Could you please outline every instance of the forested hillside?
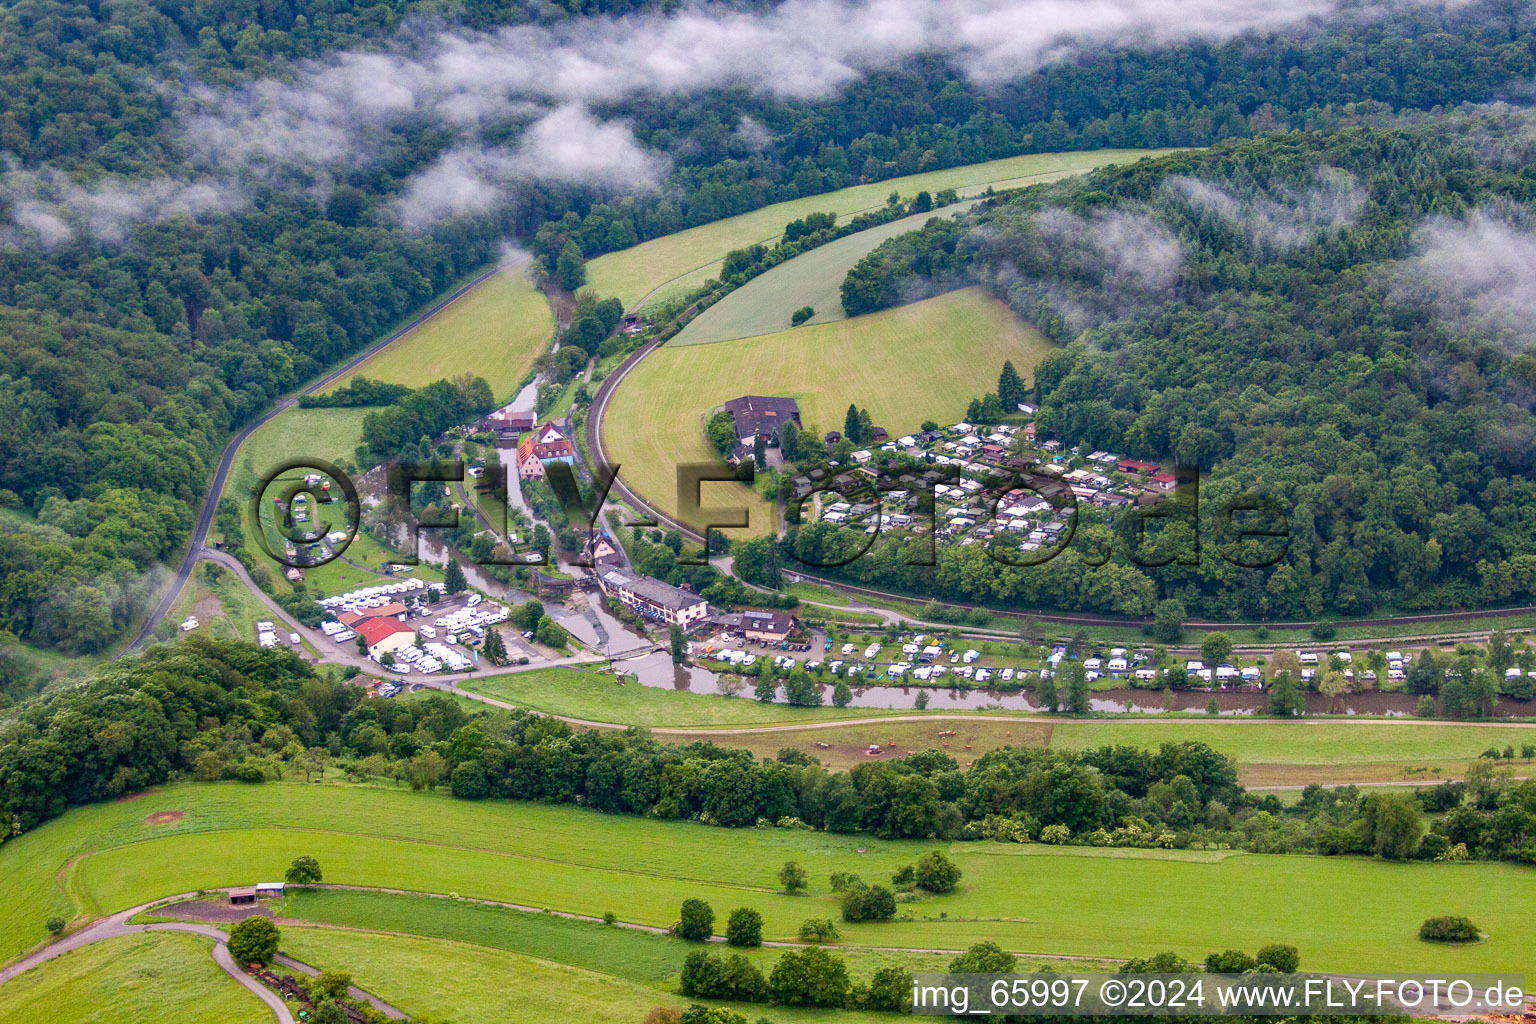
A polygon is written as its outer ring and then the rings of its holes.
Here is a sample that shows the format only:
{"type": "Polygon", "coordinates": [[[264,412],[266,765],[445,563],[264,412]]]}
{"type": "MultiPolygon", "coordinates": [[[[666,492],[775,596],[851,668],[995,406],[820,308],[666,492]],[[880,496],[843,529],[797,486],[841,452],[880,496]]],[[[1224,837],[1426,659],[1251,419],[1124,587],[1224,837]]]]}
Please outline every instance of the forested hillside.
{"type": "MultiPolygon", "coordinates": [[[[1198,568],[1141,569],[1122,560],[1089,571],[1070,550],[1045,569],[1009,570],[974,550],[953,552],[934,578],[944,595],[1145,613],[1158,598],[1174,598],[1204,617],[1293,620],[1322,614],[1523,603],[1536,599],[1536,490],[1532,483],[1536,367],[1527,293],[1516,263],[1526,258],[1536,170],[1521,147],[1483,147],[1489,138],[1519,139],[1520,117],[1449,119],[1419,126],[1282,134],[1096,174],[996,202],[965,226],[938,224],[886,243],[850,274],[843,293],[853,309],[879,308],[917,292],[980,279],[1066,347],[1036,368],[1042,432],[1071,444],[1205,468],[1207,517],[1221,498],[1250,487],[1277,500],[1290,517],[1291,545],[1278,569],[1241,569],[1207,553],[1198,568]]],[[[848,567],[855,577],[916,585],[915,570],[868,558],[848,567]]]]}
{"type": "MultiPolygon", "coordinates": [[[[0,630],[79,653],[104,649],[132,619],[152,565],[180,544],[213,460],[232,430],[325,366],[356,350],[495,255],[507,238],[521,238],[551,261],[569,241],[590,255],[775,201],[905,173],[1025,152],[1104,146],[1200,145],[1284,126],[1330,125],[1356,107],[1392,109],[1489,100],[1536,69],[1536,35],[1521,5],[1483,2],[1445,12],[1417,6],[1357,18],[1346,9],[1330,28],[1147,51],[1092,50],[1007,82],[978,85],[944,58],[917,56],[805,99],[734,88],[637,92],[600,105],[603,117],[622,120],[663,171],[654,187],[616,197],[610,184],[574,176],[523,179],[474,211],[420,222],[402,215],[401,200],[460,143],[461,126],[402,114],[369,152],[322,169],[270,159],[232,164],[227,156],[253,124],[219,122],[224,112],[311,74],[341,51],[403,50],[430,25],[460,31],[670,9],[627,2],[531,5],[294,2],[251,9],[232,4],[76,6],[56,0],[26,0],[0,9],[0,155],[0,365],[0,506],[0,630]],[[169,502],[168,531],[135,541],[135,516],[169,502]]],[[[523,108],[507,102],[475,128],[481,139],[515,140],[530,128],[523,108]]]]}

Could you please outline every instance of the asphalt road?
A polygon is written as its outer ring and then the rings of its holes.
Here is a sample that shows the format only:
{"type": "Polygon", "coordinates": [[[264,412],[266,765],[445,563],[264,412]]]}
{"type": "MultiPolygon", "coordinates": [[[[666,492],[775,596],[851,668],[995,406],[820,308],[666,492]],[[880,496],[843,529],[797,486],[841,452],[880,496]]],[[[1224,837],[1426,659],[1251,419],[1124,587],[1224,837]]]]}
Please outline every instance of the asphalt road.
{"type": "MultiPolygon", "coordinates": [[[[197,934],[214,939],[212,958],[233,979],[251,991],[273,1011],[280,1024],[297,1024],[283,999],[244,971],[229,952],[227,945],[227,933],[211,925],[188,922],[163,922],[137,925],[128,923],[134,916],[168,901],[158,900],[151,904],[143,904],[98,920],[86,927],[0,970],[0,986],[32,968],[72,950],[106,940],[152,931],[175,931],[197,934]]],[[[355,1000],[365,1001],[393,1020],[406,1020],[406,1013],[356,986],[350,986],[348,994],[355,1000]]],[[[310,977],[318,976],[321,970],[282,954],[276,954],[275,963],[310,977]]],[[[197,893],[185,893],[171,899],[190,898],[197,893]]]]}
{"type": "MultiPolygon", "coordinates": [[[[148,616],[135,640],[123,653],[139,649],[150,637],[155,627],[174,605],[201,555],[221,495],[238,449],[252,433],[280,413],[296,404],[297,395],[282,398],[273,408],[238,432],[226,447],[218,464],[208,495],[204,501],[197,524],[175,579],[153,612],[148,616]]],[[[497,264],[478,275],[378,342],[358,354],[336,369],[302,389],[297,394],[310,394],[326,387],[414,329],[499,271],[497,264]]]]}
{"type": "Polygon", "coordinates": [[[214,939],[213,959],[232,978],[251,991],[273,1011],[280,1024],[297,1024],[282,998],[248,975],[237,965],[227,948],[227,935],[212,926],[191,923],[171,922],[143,925],[128,924],[128,920],[146,908],[135,907],[99,920],[84,929],[48,946],[0,971],[0,985],[36,966],[74,949],[107,940],[150,931],[177,931],[198,934],[214,939]]]}

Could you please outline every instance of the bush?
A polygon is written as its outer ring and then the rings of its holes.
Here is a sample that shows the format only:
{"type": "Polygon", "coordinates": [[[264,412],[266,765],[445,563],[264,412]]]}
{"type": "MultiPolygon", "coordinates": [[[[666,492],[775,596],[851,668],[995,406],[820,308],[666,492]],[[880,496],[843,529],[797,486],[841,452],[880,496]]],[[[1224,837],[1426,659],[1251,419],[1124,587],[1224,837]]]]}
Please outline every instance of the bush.
{"type": "Polygon", "coordinates": [[[906,1011],[911,999],[912,979],[909,972],[899,967],[884,967],[876,971],[870,981],[861,1003],[861,1008],[866,1010],[896,1012],[906,1011]]]}
{"type": "Polygon", "coordinates": [[[770,976],[770,983],[774,997],[783,1004],[834,1007],[844,1007],[851,986],[846,965],[841,958],[833,956],[818,946],[802,950],[786,952],[775,965],[770,976]]]}
{"type": "Polygon", "coordinates": [[[678,1024],[749,1024],[747,1018],[725,1007],[716,1007],[712,1008],[695,1004],[683,1011],[677,1019],[678,1024]]]}
{"type": "Polygon", "coordinates": [[[1067,843],[1071,837],[1070,829],[1064,825],[1058,824],[1046,825],[1041,831],[1039,838],[1042,843],[1059,845],[1067,843]]]}
{"type": "Polygon", "coordinates": [[[351,974],[342,971],[328,970],[318,975],[309,985],[310,996],[315,1001],[340,999],[346,997],[352,982],[351,974]]]}
{"type": "Polygon", "coordinates": [[[779,873],[779,880],[786,893],[792,894],[805,891],[807,887],[807,874],[804,868],[795,861],[789,861],[784,864],[779,873]]]}
{"type": "Polygon", "coordinates": [[[894,916],[896,909],[895,897],[889,890],[881,886],[866,886],[862,881],[847,887],[843,892],[841,899],[842,916],[845,921],[851,922],[888,920],[894,916]]]}
{"type": "Polygon", "coordinates": [[[349,1019],[346,1013],[336,1001],[332,1000],[317,1003],[313,1012],[309,1018],[309,1024],[348,1024],[349,1019]]]}
{"type": "Polygon", "coordinates": [[[322,881],[322,872],[318,861],[312,856],[302,855],[293,859],[285,874],[285,881],[294,884],[314,884],[322,881]]]}
{"type": "Polygon", "coordinates": [[[1298,970],[1300,961],[1299,952],[1295,946],[1279,944],[1272,944],[1261,948],[1256,955],[1257,963],[1261,966],[1267,966],[1282,974],[1291,974],[1298,970]]]}
{"type": "Polygon", "coordinates": [[[229,933],[228,948],[231,955],[238,963],[251,963],[268,964],[278,949],[280,932],[270,919],[260,916],[253,916],[242,920],[235,924],[229,933]]]}
{"type": "Polygon", "coordinates": [[[46,919],[45,926],[50,934],[57,936],[62,933],[67,923],[63,918],[57,916],[53,916],[46,919]]]}
{"type": "Polygon", "coordinates": [[[952,892],[957,886],[962,874],[961,870],[940,851],[935,850],[919,858],[915,865],[916,884],[927,891],[938,894],[952,892]]]}
{"type": "Polygon", "coordinates": [[[739,953],[723,958],[702,950],[689,954],[685,960],[679,981],[681,995],[693,998],[723,999],[746,1002],[758,1002],[768,998],[768,985],[761,972],[739,953]]]}
{"type": "Polygon", "coordinates": [[[1240,950],[1228,950],[1221,953],[1212,953],[1206,957],[1205,966],[1207,973],[1234,974],[1241,974],[1252,970],[1258,966],[1258,962],[1255,958],[1240,950]]]}
{"type": "Polygon", "coordinates": [[[691,898],[683,901],[679,923],[675,927],[677,935],[685,940],[701,942],[708,941],[713,934],[714,912],[708,903],[699,899],[691,898]]]}
{"type": "Polygon", "coordinates": [[[616,925],[618,920],[617,916],[613,911],[608,911],[603,914],[603,924],[611,926],[616,925]]]}
{"type": "Polygon", "coordinates": [[[753,908],[741,907],[733,910],[729,916],[726,931],[726,938],[729,945],[739,947],[758,947],[762,945],[762,918],[760,913],[753,908]]]}
{"type": "Polygon", "coordinates": [[[1419,935],[1420,940],[1443,942],[1462,943],[1476,941],[1479,937],[1479,930],[1469,919],[1459,916],[1441,916],[1428,919],[1420,926],[1419,935]]]}

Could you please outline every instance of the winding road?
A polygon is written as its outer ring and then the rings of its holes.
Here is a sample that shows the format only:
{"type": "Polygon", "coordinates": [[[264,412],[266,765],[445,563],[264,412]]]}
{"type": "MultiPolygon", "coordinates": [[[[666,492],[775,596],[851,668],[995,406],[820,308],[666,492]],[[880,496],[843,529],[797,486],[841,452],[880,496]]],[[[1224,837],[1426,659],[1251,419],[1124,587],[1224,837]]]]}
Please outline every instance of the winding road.
{"type": "MultiPolygon", "coordinates": [[[[172,931],[196,934],[213,939],[212,958],[227,974],[262,1000],[274,1013],[281,1024],[297,1024],[282,997],[245,972],[228,951],[227,933],[211,925],[185,921],[175,921],[140,924],[129,923],[134,916],[162,907],[168,903],[196,897],[198,893],[190,892],[133,907],[100,919],[83,928],[0,970],[0,986],[31,969],[73,950],[103,941],[147,932],[172,931]]],[[[355,1000],[365,1001],[393,1020],[407,1020],[404,1012],[356,986],[349,986],[349,996],[355,1000]]],[[[280,953],[273,958],[277,964],[311,977],[319,976],[319,969],[280,953]]]]}
{"type": "Polygon", "coordinates": [[[201,556],[222,493],[239,447],[257,430],[278,415],[296,404],[299,395],[314,393],[339,379],[440,312],[501,270],[499,263],[485,270],[376,343],[356,355],[343,364],[294,394],[283,398],[270,410],[244,427],[232,438],[222,454],[177,575],[157,606],[146,619],[136,638],[122,653],[139,649],[148,641],[154,629],[174,605],[201,556]]]}

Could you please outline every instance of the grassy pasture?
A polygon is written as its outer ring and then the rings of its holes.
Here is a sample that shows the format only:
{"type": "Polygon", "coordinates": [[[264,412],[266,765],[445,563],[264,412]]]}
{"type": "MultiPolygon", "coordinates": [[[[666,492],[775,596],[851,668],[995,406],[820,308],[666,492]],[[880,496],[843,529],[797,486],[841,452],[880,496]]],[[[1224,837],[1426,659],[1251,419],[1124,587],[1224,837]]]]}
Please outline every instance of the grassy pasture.
{"type": "Polygon", "coordinates": [[[234,460],[223,494],[246,503],[260,478],[274,467],[290,459],[316,457],[337,464],[351,462],[361,438],[362,422],[369,408],[327,408],[305,409],[294,407],[280,413],[254,432],[241,447],[234,460]]]}
{"type": "Polygon", "coordinates": [[[445,309],[318,393],[326,394],[358,375],[397,384],[416,386],[468,372],[486,379],[498,400],[509,400],[537,358],[547,348],[555,327],[554,314],[544,296],[520,269],[509,269],[481,283],[445,309]]]}
{"type": "MultiPolygon", "coordinates": [[[[637,930],[462,900],[360,891],[321,890],[301,892],[287,899],[279,912],[283,917],[326,925],[465,942],[549,960],[649,985],[674,985],[684,957],[698,947],[681,939],[637,930]]],[[[881,967],[898,963],[911,969],[941,971],[952,957],[948,955],[911,953],[840,946],[855,980],[865,980],[881,967]]],[[[767,974],[783,951],[779,948],[737,949],[767,974]]],[[[1056,961],[1057,969],[1065,969],[1066,961],[1056,961]]],[[[1081,961],[1071,961],[1077,969],[1084,969],[1081,961]]]]}
{"type": "Polygon", "coordinates": [[[841,303],[841,284],[853,266],[884,241],[920,228],[934,217],[955,217],[974,204],[964,202],[938,210],[908,217],[837,239],[770,269],[729,294],[694,319],[669,344],[675,346],[712,343],[790,330],[792,312],[808,304],[816,312],[802,327],[847,319],[841,303]]]}
{"type": "MultiPolygon", "coordinates": [[[[808,430],[841,429],[849,402],[868,408],[875,423],[896,435],[916,428],[927,418],[950,423],[963,414],[969,400],[993,387],[1004,360],[1011,359],[1024,377],[1051,347],[1041,335],[979,289],[973,287],[875,314],[742,340],[681,347],[664,346],[645,358],[617,388],[604,416],[604,445],[627,484],[668,513],[676,515],[677,465],[718,460],[702,429],[704,415],[724,401],[745,393],[795,397],[808,430]]],[[[752,509],[750,527],[728,532],[736,537],[768,533],[772,517],[744,484],[707,484],[702,501],[707,506],[747,506],[752,509]]]]}
{"type": "Polygon", "coordinates": [[[587,265],[587,284],[604,296],[617,296],[631,309],[646,299],[654,300],[687,291],[717,273],[725,252],[758,242],[773,242],[781,235],[785,224],[809,213],[831,211],[843,217],[882,206],[892,190],[907,198],[922,190],[956,189],[963,195],[984,191],[988,185],[1001,189],[1034,184],[1113,163],[1123,163],[1166,153],[1173,150],[1105,150],[1025,155],[885,180],[777,204],[691,228],[595,259],[587,265]]]}
{"type": "MultiPolygon", "coordinates": [[[[1334,720],[1308,722],[1165,720],[1088,721],[977,717],[965,719],[939,718],[932,721],[853,724],[712,737],[717,741],[750,749],[759,756],[769,756],[786,747],[802,749],[830,767],[845,768],[868,761],[867,745],[895,743],[895,753],[932,748],[944,749],[964,765],[985,752],[1005,746],[1046,746],[1071,750],[1117,744],[1154,748],[1165,742],[1201,741],[1238,760],[1244,784],[1263,786],[1316,781],[1335,783],[1458,776],[1488,746],[1527,742],[1536,735],[1536,725],[1493,730],[1477,726],[1334,720]],[[955,731],[956,736],[939,736],[940,731],[955,731]]],[[[678,742],[712,738],[708,728],[667,737],[678,742]]]]}
{"type": "Polygon", "coordinates": [[[88,1020],[92,1024],[138,1024],[145,1021],[174,1021],[187,1024],[270,1024],[274,1015],[257,997],[232,979],[211,960],[212,940],[191,934],[160,932],[127,936],[73,950],[24,973],[0,988],[0,1024],[56,1024],[88,1020]]]}
{"type": "MultiPolygon", "coordinates": [[[[465,690],[509,701],[523,708],[588,720],[651,727],[676,726],[747,726],[819,721],[837,718],[867,717],[881,712],[877,709],[793,708],[782,702],[766,704],[754,700],[649,687],[633,682],[618,687],[611,672],[556,668],[472,679],[461,686],[465,690]]],[[[754,681],[749,679],[742,692],[749,695],[754,681]]]]}
{"type": "MultiPolygon", "coordinates": [[[[471,803],[390,788],[287,784],[257,786],[182,784],[126,801],[86,807],[0,846],[0,956],[10,957],[43,937],[42,921],[52,912],[108,912],[172,893],[277,875],[299,853],[319,857],[329,881],[473,896],[598,915],[612,909],[626,919],[663,926],[672,923],[682,898],[702,896],[721,913],[744,904],[762,911],[767,937],[791,936],[804,917],[834,914],[828,872],[848,869],[877,880],[935,844],[777,829],[728,831],[697,824],[602,815],[573,808],[498,802],[471,803]],[[776,871],[788,859],[800,860],[812,877],[809,896],[790,897],[777,892],[776,871]],[[148,825],[146,815],[176,809],[186,816],[170,825],[148,825]]],[[[1513,864],[1390,864],[1362,859],[1265,856],[1225,852],[1107,850],[970,843],[947,847],[966,877],[958,893],[902,907],[902,917],[882,925],[848,925],[844,934],[852,944],[954,949],[988,937],[1020,952],[1125,957],[1169,948],[1187,956],[1284,940],[1299,945],[1308,968],[1339,970],[1521,970],[1536,956],[1536,938],[1523,909],[1536,900],[1536,873],[1513,864]],[[1420,921],[1440,913],[1466,914],[1488,931],[1490,940],[1464,949],[1432,948],[1415,938],[1420,921]]]]}
{"type": "MultiPolygon", "coordinates": [[[[413,1014],[425,1013],[461,1024],[543,1024],[550,1021],[584,1021],[596,1024],[635,1024],[654,1006],[686,1006],[690,1001],[656,986],[639,983],[615,975],[474,944],[400,936],[381,937],[366,934],[290,927],[284,931],[283,950],[306,961],[349,971],[359,985],[413,1014]]],[[[794,1024],[832,1021],[871,1024],[890,1019],[888,1014],[772,1007],[772,1018],[794,1024]]],[[[769,1007],[739,1004],[735,1008],[752,1018],[769,1007]]]]}

